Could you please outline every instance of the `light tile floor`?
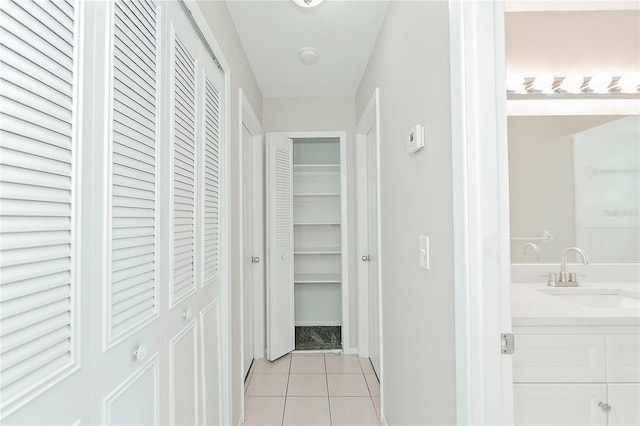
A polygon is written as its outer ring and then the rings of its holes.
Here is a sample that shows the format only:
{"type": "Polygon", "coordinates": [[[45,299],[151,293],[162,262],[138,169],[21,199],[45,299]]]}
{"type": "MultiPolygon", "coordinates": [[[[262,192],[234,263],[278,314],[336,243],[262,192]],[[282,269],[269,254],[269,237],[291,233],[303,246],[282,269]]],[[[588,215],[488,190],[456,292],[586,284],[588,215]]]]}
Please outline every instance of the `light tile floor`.
{"type": "Polygon", "coordinates": [[[291,354],[272,362],[261,359],[254,362],[245,384],[245,426],[268,425],[342,425],[346,426],[367,425],[379,425],[380,386],[375,373],[369,360],[352,355],[332,354],[291,354]]]}

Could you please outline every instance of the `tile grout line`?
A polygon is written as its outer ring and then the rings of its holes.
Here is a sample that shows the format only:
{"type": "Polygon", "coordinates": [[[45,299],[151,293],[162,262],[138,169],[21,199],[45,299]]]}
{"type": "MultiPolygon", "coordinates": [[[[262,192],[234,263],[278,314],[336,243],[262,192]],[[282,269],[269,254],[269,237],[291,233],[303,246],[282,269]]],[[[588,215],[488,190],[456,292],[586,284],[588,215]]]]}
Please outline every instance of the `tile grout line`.
{"type": "Polygon", "coordinates": [[[330,425],[333,425],[331,409],[331,403],[329,391],[328,378],[328,373],[326,359],[326,354],[323,354],[323,358],[325,371],[325,379],[327,386],[327,400],[328,404],[329,414],[330,425]]]}
{"type": "Polygon", "coordinates": [[[284,420],[286,409],[288,394],[289,381],[291,372],[291,367],[293,356],[289,354],[289,366],[287,378],[287,384],[285,392],[283,409],[282,416],[282,420],[281,425],[285,426],[284,425],[284,420]]]}

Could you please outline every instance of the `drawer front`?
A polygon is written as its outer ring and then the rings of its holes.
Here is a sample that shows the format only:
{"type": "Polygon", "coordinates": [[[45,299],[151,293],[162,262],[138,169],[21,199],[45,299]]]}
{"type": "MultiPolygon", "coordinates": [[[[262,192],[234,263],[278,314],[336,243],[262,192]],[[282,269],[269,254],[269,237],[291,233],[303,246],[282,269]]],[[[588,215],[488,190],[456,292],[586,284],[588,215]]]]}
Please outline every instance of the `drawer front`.
{"type": "Polygon", "coordinates": [[[598,404],[607,401],[607,384],[515,384],[513,392],[514,398],[514,425],[556,426],[577,425],[583,426],[590,425],[607,425],[607,415],[598,404]]]}
{"type": "Polygon", "coordinates": [[[612,382],[640,382],[640,334],[612,334],[606,336],[607,352],[607,381],[612,382]]]}
{"type": "Polygon", "coordinates": [[[555,334],[553,335],[516,335],[515,342],[515,351],[513,357],[513,368],[514,382],[518,383],[555,382],[606,382],[605,347],[605,336],[601,334],[586,334],[582,335],[568,334],[555,334]]]}

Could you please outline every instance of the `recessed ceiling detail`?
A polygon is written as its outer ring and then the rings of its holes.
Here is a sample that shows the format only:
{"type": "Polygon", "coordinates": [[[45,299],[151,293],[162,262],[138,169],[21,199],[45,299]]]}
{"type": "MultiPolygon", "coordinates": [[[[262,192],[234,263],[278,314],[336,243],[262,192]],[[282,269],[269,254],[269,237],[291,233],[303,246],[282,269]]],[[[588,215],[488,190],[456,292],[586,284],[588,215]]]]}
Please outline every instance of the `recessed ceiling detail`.
{"type": "Polygon", "coordinates": [[[354,96],[363,75],[388,8],[389,1],[324,1],[319,7],[301,8],[291,1],[277,1],[265,0],[259,1],[227,0],[226,3],[257,82],[264,97],[322,97],[354,96]],[[303,63],[298,53],[305,47],[313,47],[318,54],[318,61],[312,66],[303,63]]]}

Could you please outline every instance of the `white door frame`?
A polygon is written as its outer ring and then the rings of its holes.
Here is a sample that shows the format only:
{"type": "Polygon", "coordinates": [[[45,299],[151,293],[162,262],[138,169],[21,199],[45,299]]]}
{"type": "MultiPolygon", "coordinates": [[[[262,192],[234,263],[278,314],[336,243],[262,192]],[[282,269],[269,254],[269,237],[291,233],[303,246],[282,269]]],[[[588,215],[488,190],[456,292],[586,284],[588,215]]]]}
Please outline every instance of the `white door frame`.
{"type": "MultiPolygon", "coordinates": [[[[252,137],[252,151],[254,170],[253,176],[254,202],[253,214],[254,222],[253,236],[254,247],[258,247],[257,255],[260,259],[259,266],[263,272],[255,274],[252,285],[254,290],[254,321],[253,325],[254,339],[254,348],[245,348],[244,341],[245,334],[244,313],[244,287],[240,292],[240,328],[241,332],[240,369],[242,396],[241,406],[242,414],[244,420],[244,398],[245,386],[244,361],[245,351],[252,351],[255,358],[264,358],[266,344],[264,331],[260,332],[257,330],[264,330],[265,319],[265,277],[264,273],[265,257],[264,220],[264,132],[261,124],[242,88],[239,88],[239,124],[238,133],[242,140],[243,127],[247,128],[252,137]]],[[[243,217],[239,221],[239,259],[243,258],[244,254],[243,245],[244,240],[243,217]]],[[[239,148],[239,175],[241,180],[243,175],[243,160],[245,154],[242,141],[240,139],[239,148]]],[[[239,211],[244,215],[244,187],[240,184],[239,205],[239,211]]],[[[241,261],[239,271],[239,281],[244,286],[244,274],[241,261]]]]}
{"type": "MultiPolygon", "coordinates": [[[[357,223],[356,234],[358,243],[357,250],[359,256],[367,252],[368,227],[367,180],[367,134],[373,125],[377,126],[378,139],[376,148],[379,153],[379,88],[376,88],[356,127],[355,133],[356,143],[355,148],[356,156],[355,160],[356,172],[356,211],[357,223]]],[[[362,357],[369,357],[369,305],[368,266],[363,262],[358,262],[357,274],[358,294],[358,354],[362,357]]],[[[378,200],[380,200],[380,189],[378,184],[378,200]]],[[[377,262],[380,270],[382,262],[377,262]]],[[[380,210],[378,207],[378,218],[380,210]]]]}
{"type": "Polygon", "coordinates": [[[504,30],[504,6],[502,1],[453,1],[449,3],[450,17],[451,87],[452,109],[452,141],[455,297],[457,424],[513,424],[512,356],[501,355],[501,332],[511,333],[508,165],[506,129],[506,104],[504,30]]]}
{"type": "MultiPolygon", "coordinates": [[[[303,132],[273,132],[293,139],[298,138],[340,138],[340,169],[341,175],[340,179],[341,183],[341,242],[342,246],[341,259],[341,273],[342,323],[341,329],[342,339],[342,346],[344,354],[351,353],[349,331],[350,326],[349,319],[349,287],[348,272],[349,268],[348,243],[348,219],[347,174],[348,172],[347,161],[346,131],[305,131],[303,132]]],[[[256,330],[265,330],[266,319],[264,316],[260,318],[256,318],[256,330]],[[258,319],[262,321],[261,324],[257,324],[258,319]]],[[[256,303],[264,305],[266,295],[262,294],[262,299],[256,299],[256,303]]]]}
{"type": "MultiPolygon", "coordinates": [[[[368,165],[367,158],[367,135],[372,126],[376,125],[376,151],[380,153],[380,122],[379,99],[379,88],[376,88],[356,127],[355,133],[356,143],[355,147],[356,153],[355,163],[356,171],[356,214],[357,226],[356,231],[358,256],[368,252],[368,232],[367,169],[368,165]]],[[[369,335],[369,294],[368,265],[364,262],[358,262],[357,275],[357,290],[358,298],[357,302],[358,316],[358,355],[362,357],[369,357],[370,348],[369,335]]],[[[382,327],[380,327],[378,339],[379,345],[380,369],[377,373],[380,383],[381,412],[379,418],[384,419],[384,400],[385,396],[383,374],[384,369],[383,360],[383,342],[382,327]]],[[[379,183],[380,169],[380,159],[377,155],[377,172],[378,180],[377,184],[378,236],[378,277],[381,278],[381,261],[380,202],[380,187],[379,183]]],[[[380,324],[382,324],[381,293],[381,285],[378,289],[378,316],[380,324]]]]}

